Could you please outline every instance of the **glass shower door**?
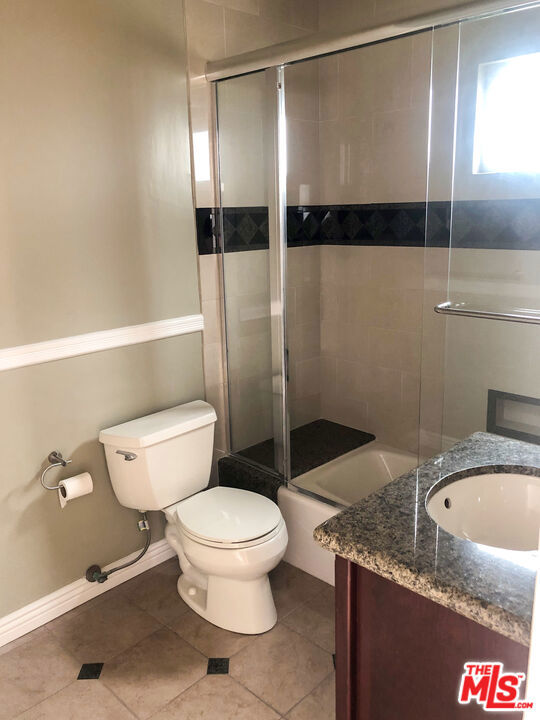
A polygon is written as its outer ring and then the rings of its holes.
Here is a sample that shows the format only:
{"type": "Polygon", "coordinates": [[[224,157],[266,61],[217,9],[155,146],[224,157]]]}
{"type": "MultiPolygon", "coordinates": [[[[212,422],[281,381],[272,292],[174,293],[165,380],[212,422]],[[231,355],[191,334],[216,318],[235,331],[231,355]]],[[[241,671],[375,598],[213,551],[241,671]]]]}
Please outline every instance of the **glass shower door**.
{"type": "Polygon", "coordinates": [[[285,102],[287,121],[287,228],[288,232],[287,319],[289,353],[292,483],[303,490],[340,505],[349,505],[418,464],[423,284],[431,48],[431,30],[298,63],[285,67],[285,102]],[[330,468],[305,472],[335,460],[330,468]]]}
{"type": "Polygon", "coordinates": [[[534,8],[467,21],[434,31],[432,109],[426,263],[426,290],[422,375],[422,423],[423,455],[428,457],[476,431],[488,431],[540,443],[540,374],[538,370],[540,327],[529,322],[540,316],[540,86],[540,9],[534,8]],[[433,313],[435,304],[444,314],[433,313]]]}
{"type": "Polygon", "coordinates": [[[269,70],[217,82],[217,100],[220,190],[220,235],[222,239],[222,258],[227,349],[230,438],[231,452],[287,478],[288,456],[288,435],[287,430],[284,325],[283,319],[285,259],[283,251],[283,211],[279,199],[280,177],[278,158],[280,139],[278,69],[269,70]]]}

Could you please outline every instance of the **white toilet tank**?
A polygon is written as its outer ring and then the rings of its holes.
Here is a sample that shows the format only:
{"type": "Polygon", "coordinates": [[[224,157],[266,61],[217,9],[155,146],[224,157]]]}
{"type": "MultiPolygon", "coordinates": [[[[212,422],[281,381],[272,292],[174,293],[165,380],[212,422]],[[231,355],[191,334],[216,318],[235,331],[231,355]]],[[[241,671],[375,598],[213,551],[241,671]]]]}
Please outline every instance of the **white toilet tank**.
{"type": "Polygon", "coordinates": [[[113,488],[118,500],[123,506],[143,511],[160,510],[206,488],[210,477],[213,449],[214,426],[217,418],[214,409],[208,403],[199,400],[178,406],[102,430],[98,439],[104,444],[108,468],[113,488]]]}

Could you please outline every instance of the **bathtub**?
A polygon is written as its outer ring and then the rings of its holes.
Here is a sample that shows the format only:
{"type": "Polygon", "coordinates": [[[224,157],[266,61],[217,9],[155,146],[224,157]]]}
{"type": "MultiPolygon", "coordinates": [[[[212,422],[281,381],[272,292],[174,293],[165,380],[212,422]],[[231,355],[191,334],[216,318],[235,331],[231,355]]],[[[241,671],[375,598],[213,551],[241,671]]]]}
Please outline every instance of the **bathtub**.
{"type": "Polygon", "coordinates": [[[288,486],[278,490],[278,503],[288,528],[289,542],[284,560],[330,584],[334,585],[334,555],[319,546],[313,539],[314,528],[348,506],[367,496],[418,465],[418,455],[397,449],[378,441],[374,441],[296,478],[288,486]]]}

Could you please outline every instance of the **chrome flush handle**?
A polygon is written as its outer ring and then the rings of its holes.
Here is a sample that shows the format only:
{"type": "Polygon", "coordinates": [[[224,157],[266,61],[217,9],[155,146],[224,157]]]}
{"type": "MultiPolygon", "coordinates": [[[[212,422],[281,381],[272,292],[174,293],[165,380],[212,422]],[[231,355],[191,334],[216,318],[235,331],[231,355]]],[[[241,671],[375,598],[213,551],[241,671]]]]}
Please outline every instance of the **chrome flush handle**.
{"type": "Polygon", "coordinates": [[[136,459],[137,455],[134,453],[126,451],[121,450],[117,450],[116,453],[124,456],[125,461],[132,461],[136,459]]]}

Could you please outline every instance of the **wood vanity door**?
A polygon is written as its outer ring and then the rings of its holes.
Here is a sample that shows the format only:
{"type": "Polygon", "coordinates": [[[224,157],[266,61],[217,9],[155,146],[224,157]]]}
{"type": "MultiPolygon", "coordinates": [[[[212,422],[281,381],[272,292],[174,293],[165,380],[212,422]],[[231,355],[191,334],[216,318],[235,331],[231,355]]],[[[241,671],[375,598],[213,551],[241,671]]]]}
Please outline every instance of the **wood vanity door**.
{"type": "Polygon", "coordinates": [[[502,661],[508,671],[527,671],[528,649],[458,614],[338,556],[336,560],[336,720],[508,720],[512,713],[485,712],[477,703],[462,706],[456,701],[464,663],[471,660],[502,661]]]}

